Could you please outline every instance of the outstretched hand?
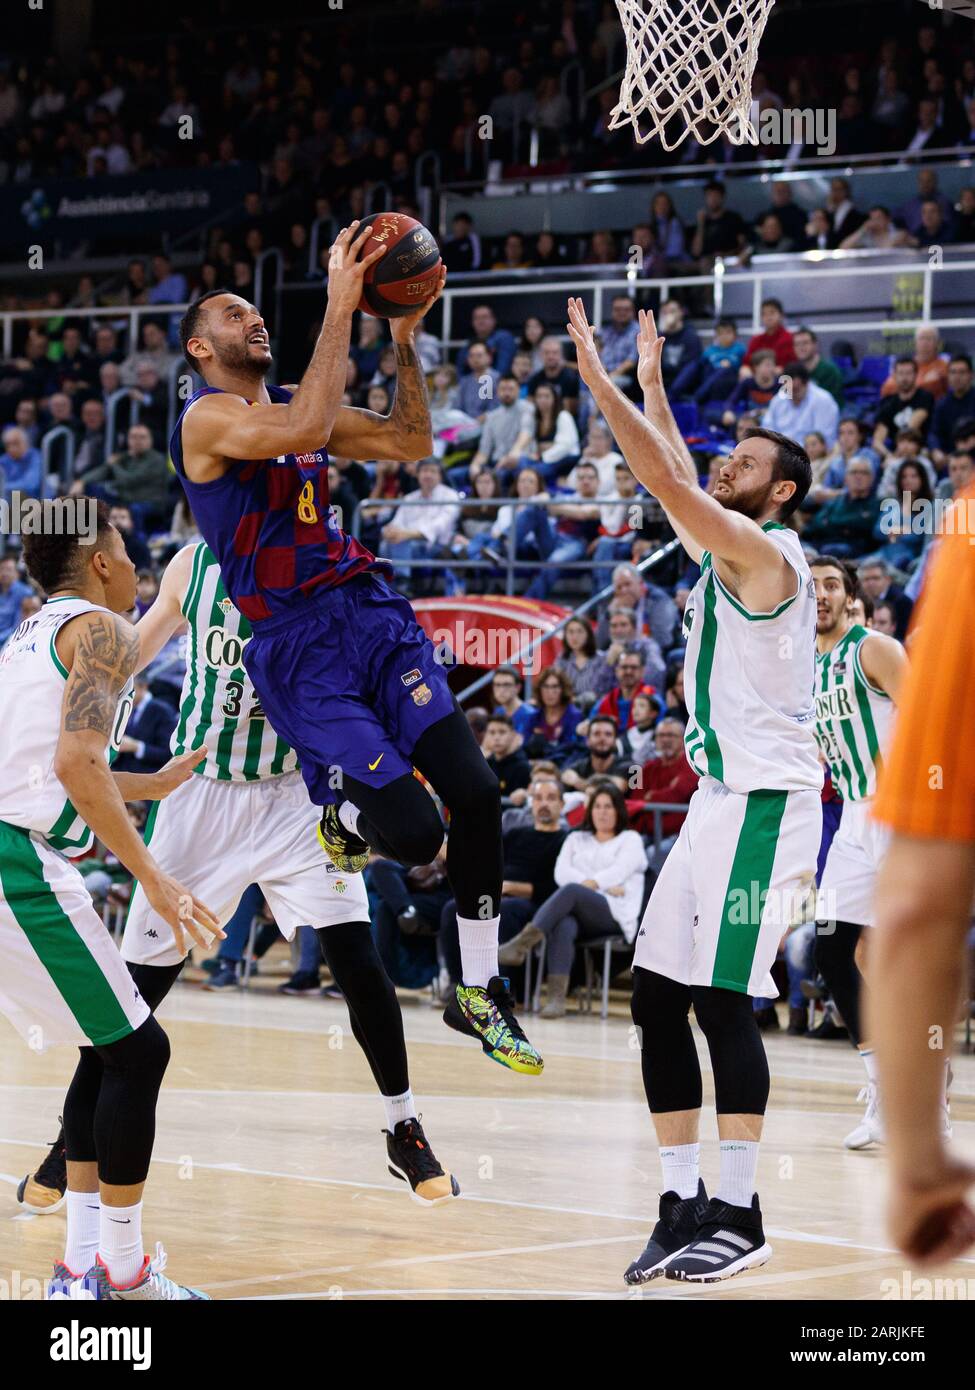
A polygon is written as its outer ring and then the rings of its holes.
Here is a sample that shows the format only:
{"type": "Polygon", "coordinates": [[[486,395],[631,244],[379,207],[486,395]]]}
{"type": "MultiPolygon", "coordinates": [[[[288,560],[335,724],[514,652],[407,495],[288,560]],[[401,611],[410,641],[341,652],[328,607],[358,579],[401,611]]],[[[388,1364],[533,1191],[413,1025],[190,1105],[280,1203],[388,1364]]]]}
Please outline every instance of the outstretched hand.
{"type": "Polygon", "coordinates": [[[639,329],[637,341],[638,353],[638,367],[637,372],[638,382],[644,393],[656,389],[663,391],[661,364],[662,351],[665,339],[658,334],[653,313],[642,309],[639,312],[639,329]]]}
{"type": "Polygon", "coordinates": [[[599,356],[594,337],[594,331],[588,320],[583,302],[580,298],[569,298],[568,303],[568,319],[567,330],[576,348],[578,369],[580,377],[591,390],[600,378],[609,378],[599,356]]]}
{"type": "Polygon", "coordinates": [[[351,316],[357,307],[362,295],[365,271],[385,254],[386,246],[381,245],[360,258],[360,253],[372,234],[372,223],[356,233],[360,225],[359,221],[353,221],[350,226],[341,230],[329,251],[328,270],[328,303],[330,308],[351,316]]]}

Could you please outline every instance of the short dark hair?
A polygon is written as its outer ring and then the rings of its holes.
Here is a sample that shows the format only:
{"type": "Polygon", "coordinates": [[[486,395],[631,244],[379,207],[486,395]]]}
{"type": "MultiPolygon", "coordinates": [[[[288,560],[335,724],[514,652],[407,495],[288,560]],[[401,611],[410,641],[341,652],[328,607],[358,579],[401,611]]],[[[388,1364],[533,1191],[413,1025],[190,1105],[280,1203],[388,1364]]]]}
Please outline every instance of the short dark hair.
{"type": "Polygon", "coordinates": [[[802,325],[795,330],[794,329],[793,338],[801,334],[808,335],[814,342],[818,342],[818,337],[814,330],[806,325],[802,325]]]}
{"type": "Polygon", "coordinates": [[[784,309],[781,301],[774,297],[766,297],[762,302],[760,307],[763,309],[766,307],[771,306],[776,308],[780,314],[784,315],[784,309]]]}
{"type": "Polygon", "coordinates": [[[51,515],[50,524],[40,533],[25,533],[23,537],[23,559],[30,577],[48,594],[79,578],[85,562],[98,548],[103,548],[105,538],[114,528],[109,519],[109,506],[102,500],[95,502],[96,530],[94,542],[84,541],[74,523],[76,499],[61,498],[50,501],[51,515]],[[63,512],[63,519],[57,515],[63,512]]]}
{"type": "Polygon", "coordinates": [[[614,834],[619,834],[624,830],[628,828],[629,820],[626,804],[623,794],[615,783],[607,779],[596,787],[587,805],[580,829],[593,834],[594,828],[592,817],[592,808],[597,796],[605,794],[609,797],[613,805],[616,815],[614,834]]]}
{"type": "Polygon", "coordinates": [[[913,356],[905,353],[897,356],[895,360],[894,366],[906,364],[911,365],[916,371],[917,367],[917,364],[913,356]]]}
{"type": "Polygon", "coordinates": [[[810,380],[810,374],[807,368],[801,363],[797,361],[792,361],[782,368],[782,375],[791,378],[795,378],[807,382],[810,380]]]}
{"type": "Polygon", "coordinates": [[[776,446],[776,454],[773,473],[774,481],[788,480],[795,482],[795,490],[791,497],[779,507],[779,516],[782,521],[792,515],[805,499],[812,482],[812,469],[808,454],[800,444],[781,433],[761,427],[751,427],[745,433],[743,439],[764,438],[776,446]]]}
{"type": "Polygon", "coordinates": [[[841,577],[847,598],[855,597],[858,586],[858,582],[855,568],[840,558],[829,554],[816,554],[809,557],[808,562],[810,569],[829,567],[836,570],[841,577]]]}
{"type": "Polygon", "coordinates": [[[590,719],[589,726],[590,732],[597,723],[606,723],[611,725],[616,735],[619,728],[617,720],[613,716],[606,714],[597,714],[590,719]]]}
{"type": "Polygon", "coordinates": [[[971,371],[973,367],[972,359],[969,354],[959,352],[952,355],[950,359],[949,365],[959,362],[963,363],[971,371]]]}
{"type": "Polygon", "coordinates": [[[514,678],[517,687],[519,691],[523,688],[523,678],[514,666],[508,665],[499,665],[492,674],[492,680],[499,675],[505,675],[514,678]]]}
{"type": "Polygon", "coordinates": [[[959,440],[975,435],[975,418],[967,417],[957,422],[952,435],[953,443],[957,444],[959,440]]]}
{"type": "Polygon", "coordinates": [[[715,330],[722,328],[730,328],[733,332],[737,333],[737,324],[735,319],[727,316],[722,316],[717,321],[715,325],[715,330]]]}
{"type": "Polygon", "coordinates": [[[513,729],[513,722],[507,714],[491,714],[486,721],[486,727],[496,723],[500,723],[506,726],[510,729],[513,729]]]}
{"type": "Polygon", "coordinates": [[[863,605],[865,619],[868,621],[873,617],[875,609],[874,599],[858,583],[854,597],[863,605]]]}
{"type": "Polygon", "coordinates": [[[188,352],[188,341],[199,334],[204,316],[203,308],[207,302],[217,297],[236,294],[236,290],[228,288],[221,288],[207,291],[191,303],[179,322],[179,339],[181,351],[188,365],[199,373],[199,365],[188,352]]]}
{"type": "Polygon", "coordinates": [[[712,179],[707,182],[704,187],[704,192],[713,191],[718,191],[723,197],[726,192],[725,185],[716,179],[712,179]]]}

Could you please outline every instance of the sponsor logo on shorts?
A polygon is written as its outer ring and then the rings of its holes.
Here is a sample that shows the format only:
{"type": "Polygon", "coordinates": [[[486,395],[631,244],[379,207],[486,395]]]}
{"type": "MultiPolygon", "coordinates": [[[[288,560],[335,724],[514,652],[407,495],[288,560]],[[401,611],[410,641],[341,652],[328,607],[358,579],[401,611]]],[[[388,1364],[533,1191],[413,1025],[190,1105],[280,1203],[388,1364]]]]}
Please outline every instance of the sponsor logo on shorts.
{"type": "Polygon", "coordinates": [[[336,865],[330,861],[326,861],[326,869],[327,873],[332,874],[339,872],[336,865]]]}
{"type": "Polygon", "coordinates": [[[150,928],[145,931],[144,935],[149,938],[158,939],[158,933],[152,928],[150,928]]]}
{"type": "Polygon", "coordinates": [[[415,668],[401,676],[401,681],[404,686],[408,687],[415,684],[417,681],[421,680],[422,674],[418,668],[415,668]]]}
{"type": "Polygon", "coordinates": [[[418,686],[411,691],[412,698],[417,706],[425,706],[432,698],[432,692],[429,686],[425,683],[418,686]]]}

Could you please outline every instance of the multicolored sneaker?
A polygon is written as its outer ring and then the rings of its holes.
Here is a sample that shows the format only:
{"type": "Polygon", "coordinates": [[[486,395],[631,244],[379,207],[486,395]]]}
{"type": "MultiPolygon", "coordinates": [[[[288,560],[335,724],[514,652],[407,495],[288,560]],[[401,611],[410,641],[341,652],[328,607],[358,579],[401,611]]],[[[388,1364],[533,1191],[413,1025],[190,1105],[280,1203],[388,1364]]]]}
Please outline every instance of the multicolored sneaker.
{"type": "Polygon", "coordinates": [[[345,873],[361,872],[367,865],[370,853],[369,845],[360,837],[352,835],[340,821],[337,806],[328,804],[324,809],[318,829],[318,839],[323,849],[337,869],[345,873]]]}
{"type": "Polygon", "coordinates": [[[167,1261],[167,1255],[161,1244],[157,1243],[154,1259],[146,1257],[138,1278],[127,1286],[116,1286],[110,1278],[107,1268],[98,1256],[93,1268],[86,1277],[86,1282],[91,1284],[98,1299],[116,1301],[210,1301],[210,1296],[199,1290],[178,1284],[163,1274],[167,1261]]]}
{"type": "Polygon", "coordinates": [[[64,1204],[67,1180],[63,1123],[59,1116],[59,1133],[48,1154],[33,1174],[29,1174],[17,1185],[16,1200],[33,1214],[51,1214],[59,1210],[64,1204]]]}
{"type": "Polygon", "coordinates": [[[393,1131],[382,1131],[387,1137],[388,1167],[390,1174],[410,1184],[412,1199],[422,1206],[438,1205],[459,1196],[460,1190],[456,1177],[444,1170],[431,1150],[418,1118],[408,1118],[397,1123],[393,1131]]]}
{"type": "Polygon", "coordinates": [[[508,979],[497,976],[492,978],[486,988],[458,985],[449,1000],[443,1014],[444,1022],[456,1031],[479,1040],[485,1053],[495,1061],[515,1071],[530,1075],[540,1075],[544,1064],[540,1055],[527,1038],[516,1018],[508,979]]]}
{"type": "Polygon", "coordinates": [[[52,1279],[48,1283],[46,1295],[48,1300],[79,1299],[95,1299],[97,1294],[89,1282],[89,1276],[76,1275],[61,1261],[55,1260],[52,1279]]]}

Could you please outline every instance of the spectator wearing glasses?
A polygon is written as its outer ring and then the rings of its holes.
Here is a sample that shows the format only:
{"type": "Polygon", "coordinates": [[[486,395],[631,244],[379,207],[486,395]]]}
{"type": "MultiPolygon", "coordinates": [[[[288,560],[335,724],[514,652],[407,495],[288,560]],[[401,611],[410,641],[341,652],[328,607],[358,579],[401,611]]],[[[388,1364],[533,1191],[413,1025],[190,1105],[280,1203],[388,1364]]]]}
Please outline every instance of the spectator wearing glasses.
{"type": "Polygon", "coordinates": [[[552,665],[542,670],[535,683],[535,698],[538,712],[525,740],[525,751],[530,759],[545,759],[560,765],[583,750],[584,744],[576,731],[582,719],[582,712],[574,702],[572,685],[567,675],[552,665]]]}

